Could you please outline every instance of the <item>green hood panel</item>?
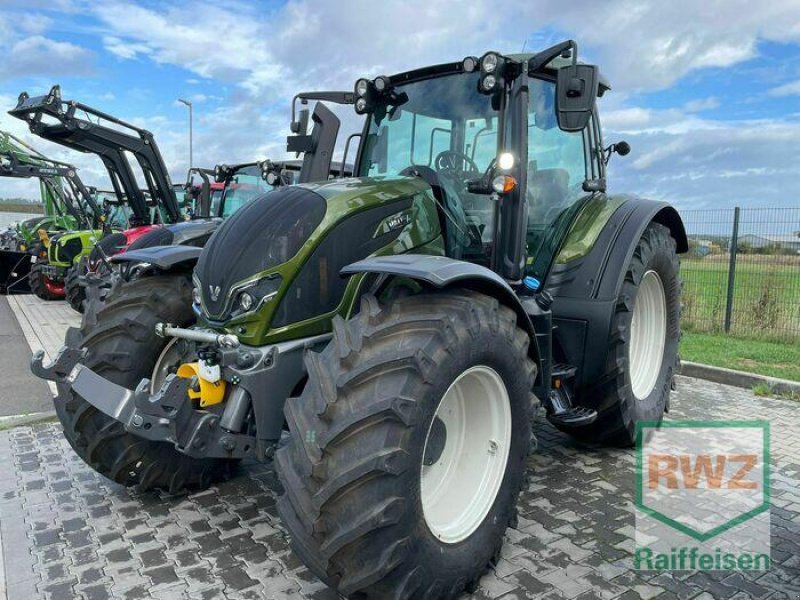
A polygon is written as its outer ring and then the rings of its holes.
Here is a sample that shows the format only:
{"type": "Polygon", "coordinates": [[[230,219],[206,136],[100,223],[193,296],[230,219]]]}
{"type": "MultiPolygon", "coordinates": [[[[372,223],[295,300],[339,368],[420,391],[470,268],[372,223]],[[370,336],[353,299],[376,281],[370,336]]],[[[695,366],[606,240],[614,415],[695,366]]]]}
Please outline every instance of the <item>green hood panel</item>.
{"type": "MultiPolygon", "coordinates": [[[[202,307],[194,307],[205,324],[237,335],[244,344],[258,345],[329,331],[331,315],[349,312],[356,297],[363,275],[347,279],[339,277],[339,270],[346,265],[366,257],[411,252],[443,254],[438,216],[431,188],[422,179],[407,177],[353,178],[294,186],[306,189],[323,198],[326,206],[324,217],[295,255],[269,270],[257,272],[219,292],[230,296],[230,311],[222,322],[208,319],[202,307]],[[237,299],[248,290],[253,291],[258,308],[248,313],[242,313],[237,299]],[[275,294],[259,304],[265,289],[275,294]]],[[[228,220],[204,248],[204,255],[222,251],[215,247],[215,238],[224,237],[220,232],[231,224],[228,220]]],[[[214,281],[200,281],[197,269],[194,283],[203,290],[214,281]]],[[[226,242],[247,244],[249,240],[236,238],[228,233],[226,242]]],[[[266,208],[271,192],[258,203],[266,208]]],[[[206,278],[214,279],[213,275],[206,274],[206,278]]]]}

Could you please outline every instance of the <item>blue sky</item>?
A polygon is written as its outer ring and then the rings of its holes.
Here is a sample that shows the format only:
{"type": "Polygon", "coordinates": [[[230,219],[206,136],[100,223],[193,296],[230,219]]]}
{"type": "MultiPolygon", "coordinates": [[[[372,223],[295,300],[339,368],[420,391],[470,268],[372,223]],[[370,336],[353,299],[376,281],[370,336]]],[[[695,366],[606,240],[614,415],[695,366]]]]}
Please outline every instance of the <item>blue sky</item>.
{"type": "MultiPolygon", "coordinates": [[[[210,166],[220,162],[284,157],[291,95],[307,89],[351,89],[354,79],[480,54],[486,50],[515,51],[540,48],[569,37],[578,40],[584,60],[598,63],[614,87],[600,102],[607,142],[625,138],[633,148],[629,157],[613,159],[610,189],[669,200],[682,208],[720,208],[734,206],[798,206],[795,189],[800,176],[800,6],[796,0],[773,0],[756,10],[746,1],[628,0],[614,2],[538,0],[522,4],[511,0],[368,2],[363,0],[270,2],[145,2],[52,0],[0,3],[0,127],[22,135],[45,153],[77,164],[86,182],[103,186],[106,177],[98,160],[29,137],[22,123],[5,115],[23,89],[37,95],[58,82],[65,98],[79,100],[153,130],[175,181],[182,179],[188,161],[187,110],[176,98],[192,98],[195,111],[195,164],[210,166]]],[[[1,180],[0,196],[36,196],[34,184],[1,180]]],[[[349,113],[346,125],[357,123],[349,113]]]]}

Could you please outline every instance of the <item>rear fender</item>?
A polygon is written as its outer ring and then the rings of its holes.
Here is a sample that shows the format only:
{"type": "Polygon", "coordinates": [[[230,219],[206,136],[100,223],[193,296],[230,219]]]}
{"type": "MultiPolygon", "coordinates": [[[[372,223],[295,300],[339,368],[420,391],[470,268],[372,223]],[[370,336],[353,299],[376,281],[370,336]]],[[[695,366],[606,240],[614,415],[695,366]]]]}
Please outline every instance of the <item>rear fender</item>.
{"type": "Polygon", "coordinates": [[[678,253],[685,253],[688,249],[688,242],[683,222],[675,209],[667,203],[629,197],[613,214],[604,228],[591,251],[585,256],[553,267],[546,282],[546,289],[554,296],[553,311],[555,341],[565,355],[556,358],[577,366],[577,383],[579,387],[589,386],[604,374],[611,321],[624,279],[627,266],[644,231],[652,221],[668,227],[675,239],[678,253]]]}

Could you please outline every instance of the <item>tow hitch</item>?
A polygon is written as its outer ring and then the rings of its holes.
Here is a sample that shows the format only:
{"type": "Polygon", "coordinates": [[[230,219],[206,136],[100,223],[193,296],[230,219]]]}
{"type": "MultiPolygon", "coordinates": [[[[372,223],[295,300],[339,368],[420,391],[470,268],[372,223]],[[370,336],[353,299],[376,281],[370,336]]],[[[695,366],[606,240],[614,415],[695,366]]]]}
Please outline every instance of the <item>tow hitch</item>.
{"type": "Polygon", "coordinates": [[[34,353],[31,364],[32,372],[38,376],[55,382],[59,387],[64,386],[87,401],[100,411],[122,423],[126,431],[149,440],[168,442],[187,455],[199,458],[241,458],[253,456],[257,445],[254,437],[234,432],[224,427],[239,421],[243,403],[237,394],[231,394],[231,401],[222,415],[203,410],[196,410],[189,398],[189,390],[197,386],[197,376],[188,378],[170,374],[157,392],[150,394],[150,380],[143,379],[135,390],[129,390],[104,378],[80,363],[87,351],[64,346],[50,365],[43,365],[44,351],[34,353]]]}

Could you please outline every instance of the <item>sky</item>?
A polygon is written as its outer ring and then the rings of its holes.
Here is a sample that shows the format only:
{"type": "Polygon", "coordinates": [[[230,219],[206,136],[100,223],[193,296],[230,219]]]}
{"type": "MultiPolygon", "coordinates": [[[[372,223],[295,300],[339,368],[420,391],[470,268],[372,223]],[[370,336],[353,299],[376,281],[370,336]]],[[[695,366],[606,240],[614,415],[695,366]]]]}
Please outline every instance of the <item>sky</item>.
{"type": "MultiPolygon", "coordinates": [[[[47,155],[76,164],[85,183],[105,187],[108,181],[100,160],[30,136],[24,123],[7,115],[22,90],[38,96],[58,82],[64,98],[78,100],[153,131],[175,182],[184,180],[188,161],[188,110],[177,98],[191,99],[194,110],[194,162],[196,166],[284,157],[291,99],[296,92],[318,89],[351,90],[355,80],[483,54],[490,49],[508,53],[541,49],[568,38],[577,40],[582,61],[598,64],[613,87],[599,102],[606,143],[626,139],[633,149],[628,156],[611,158],[608,189],[671,202],[681,209],[799,206],[800,165],[800,0],[770,0],[756,5],[750,0],[571,0],[493,0],[449,1],[427,0],[301,0],[282,2],[63,0],[0,1],[0,128],[20,136],[47,155]]],[[[38,187],[31,182],[0,180],[0,197],[37,197],[38,187]]],[[[342,131],[358,123],[349,111],[342,131]]]]}

